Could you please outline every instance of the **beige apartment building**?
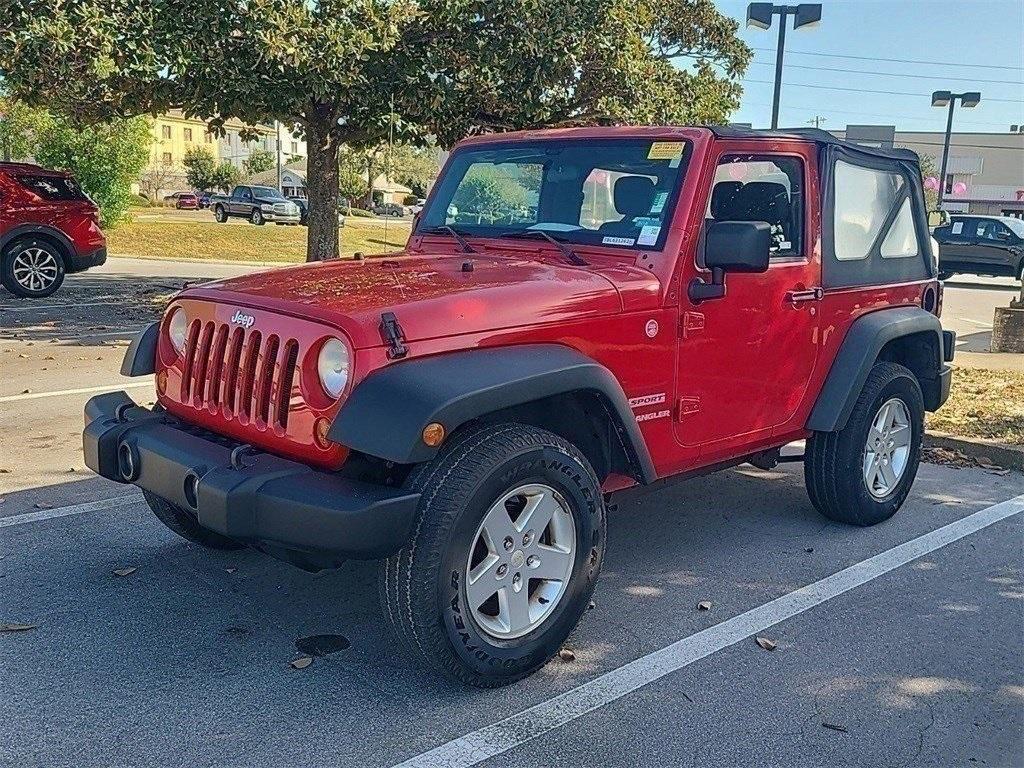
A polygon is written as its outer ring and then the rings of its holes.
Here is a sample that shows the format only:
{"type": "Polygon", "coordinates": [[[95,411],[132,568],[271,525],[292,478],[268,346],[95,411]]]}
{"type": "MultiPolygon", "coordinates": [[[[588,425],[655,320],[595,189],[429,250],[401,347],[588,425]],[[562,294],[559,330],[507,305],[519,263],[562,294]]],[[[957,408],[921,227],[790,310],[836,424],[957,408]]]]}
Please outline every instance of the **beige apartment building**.
{"type": "MultiPolygon", "coordinates": [[[[955,132],[951,136],[945,183],[944,208],[949,211],[1024,217],[1024,133],[971,133],[955,132]],[[962,182],[965,191],[957,191],[962,182]]],[[[909,148],[920,155],[934,157],[936,176],[941,168],[944,134],[940,132],[897,131],[893,126],[848,125],[846,131],[834,131],[836,135],[856,142],[909,148]]]]}

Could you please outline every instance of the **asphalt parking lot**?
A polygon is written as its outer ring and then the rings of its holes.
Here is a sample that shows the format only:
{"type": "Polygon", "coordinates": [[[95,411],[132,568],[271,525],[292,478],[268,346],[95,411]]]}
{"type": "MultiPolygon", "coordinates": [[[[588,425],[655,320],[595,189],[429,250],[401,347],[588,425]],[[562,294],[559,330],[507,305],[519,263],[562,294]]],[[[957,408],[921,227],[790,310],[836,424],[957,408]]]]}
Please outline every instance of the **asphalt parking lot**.
{"type": "MultiPolygon", "coordinates": [[[[303,766],[657,766],[1024,766],[1024,476],[924,464],[906,507],[893,520],[869,530],[840,526],[820,518],[807,500],[798,464],[767,472],[747,466],[687,482],[622,494],[610,517],[608,558],[590,611],[569,643],[574,661],[555,660],[528,681],[497,691],[470,690],[442,682],[401,656],[378,615],[374,564],[351,562],[337,571],[307,574],[253,552],[214,552],[186,544],[160,525],[134,490],[96,478],[83,467],[80,452],[81,407],[93,392],[128,383],[140,402],[153,399],[150,383],[121,379],[116,371],[132,333],[158,314],[163,300],[185,280],[233,274],[241,267],[113,260],[104,269],[70,277],[61,294],[32,306],[0,293],[0,623],[29,623],[33,630],[0,632],[0,766],[303,766]],[[290,667],[304,638],[331,634],[337,648],[301,670],[290,667]],[[775,650],[760,648],[754,637],[769,639],[775,650]]],[[[987,289],[947,286],[946,307],[954,322],[983,322],[984,314],[967,292],[1004,304],[1012,288],[987,289]]]]}

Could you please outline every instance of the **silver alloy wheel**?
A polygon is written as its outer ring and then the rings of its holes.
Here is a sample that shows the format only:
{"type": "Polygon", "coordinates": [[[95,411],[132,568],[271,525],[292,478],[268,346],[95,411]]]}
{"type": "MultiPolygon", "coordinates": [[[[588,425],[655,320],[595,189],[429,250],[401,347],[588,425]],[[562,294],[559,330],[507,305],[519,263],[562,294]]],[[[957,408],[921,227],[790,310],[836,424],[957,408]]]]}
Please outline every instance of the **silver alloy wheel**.
{"type": "Polygon", "coordinates": [[[886,497],[895,490],[907,467],[909,460],[912,432],[909,410],[904,402],[898,398],[892,398],[883,404],[876,415],[869,430],[863,458],[863,474],[866,485],[872,496],[879,499],[886,497]]]}
{"type": "Polygon", "coordinates": [[[12,263],[12,273],[15,280],[21,287],[31,292],[41,292],[52,286],[59,276],[59,267],[56,257],[46,249],[36,246],[29,246],[15,256],[12,263]]]}
{"type": "Polygon", "coordinates": [[[490,507],[475,534],[468,558],[464,585],[466,598],[474,621],[483,632],[498,639],[506,640],[520,637],[538,628],[552,613],[563,597],[572,574],[576,551],[576,532],[571,508],[552,487],[541,484],[527,484],[507,492],[490,507]]]}

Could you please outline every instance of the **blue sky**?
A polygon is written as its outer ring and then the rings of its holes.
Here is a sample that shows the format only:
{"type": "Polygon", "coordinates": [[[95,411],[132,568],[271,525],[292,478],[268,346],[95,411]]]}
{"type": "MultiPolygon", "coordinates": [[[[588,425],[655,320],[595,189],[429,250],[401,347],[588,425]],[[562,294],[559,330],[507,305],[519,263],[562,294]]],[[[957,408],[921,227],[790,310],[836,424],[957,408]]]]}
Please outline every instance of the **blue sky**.
{"type": "MultiPolygon", "coordinates": [[[[821,25],[794,31],[789,19],[779,125],[783,127],[805,126],[816,114],[826,118],[821,127],[840,130],[850,123],[895,124],[899,130],[944,131],[946,110],[929,106],[933,90],[980,91],[983,99],[976,109],[957,109],[953,130],[968,132],[1007,132],[1010,124],[1024,123],[1024,0],[824,0],[821,25]],[[932,61],[941,64],[922,64],[884,59],[932,61]],[[838,58],[841,54],[867,58],[838,58]]],[[[737,122],[751,122],[756,128],[770,125],[778,16],[769,30],[745,27],[746,0],[715,0],[721,11],[741,22],[740,35],[756,54],[743,80],[744,94],[741,107],[731,118],[737,122]]]]}

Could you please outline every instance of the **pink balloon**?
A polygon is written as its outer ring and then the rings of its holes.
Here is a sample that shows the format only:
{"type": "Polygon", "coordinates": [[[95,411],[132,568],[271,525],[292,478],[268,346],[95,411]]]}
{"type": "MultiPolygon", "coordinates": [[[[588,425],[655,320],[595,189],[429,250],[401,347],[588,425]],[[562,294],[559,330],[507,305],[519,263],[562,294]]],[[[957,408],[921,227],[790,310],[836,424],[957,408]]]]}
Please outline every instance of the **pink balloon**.
{"type": "Polygon", "coordinates": [[[933,176],[929,176],[923,181],[924,188],[933,191],[937,191],[939,188],[939,182],[937,178],[933,176]]]}
{"type": "Polygon", "coordinates": [[[964,194],[967,190],[967,185],[963,182],[955,182],[952,187],[952,192],[955,194],[960,195],[964,194]]]}

